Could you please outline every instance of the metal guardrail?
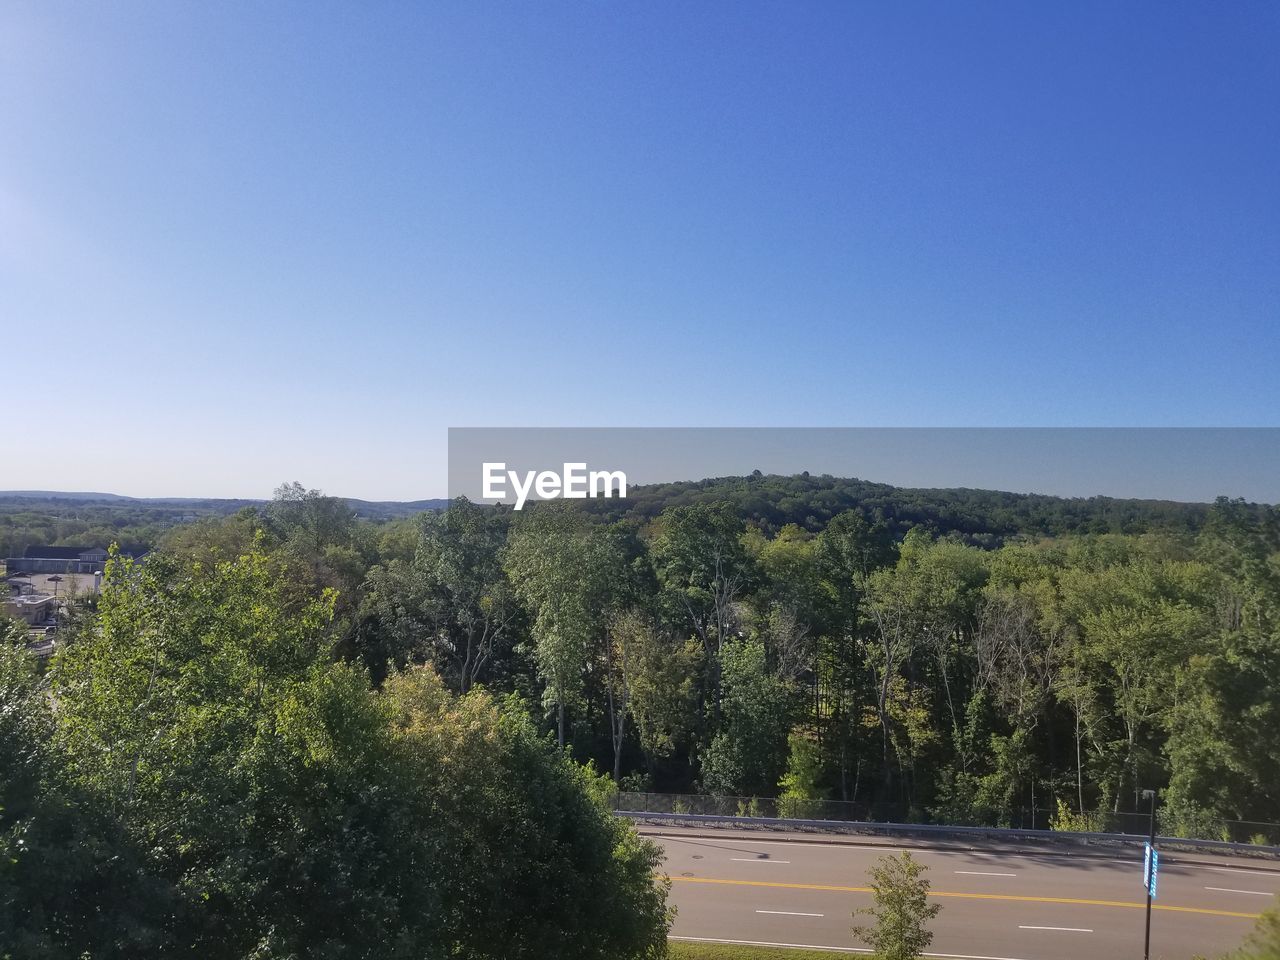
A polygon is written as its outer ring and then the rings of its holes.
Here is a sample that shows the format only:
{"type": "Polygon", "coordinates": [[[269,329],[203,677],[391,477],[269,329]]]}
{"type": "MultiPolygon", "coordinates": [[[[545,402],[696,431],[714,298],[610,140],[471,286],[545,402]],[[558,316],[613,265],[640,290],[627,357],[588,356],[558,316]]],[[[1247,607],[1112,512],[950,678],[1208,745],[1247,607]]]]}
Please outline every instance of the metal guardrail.
{"type": "MultiPolygon", "coordinates": [[[[775,829],[814,830],[830,833],[980,837],[984,839],[1031,840],[1058,842],[1143,844],[1147,836],[1140,834],[1100,833],[923,824],[906,824],[860,821],[809,820],[738,816],[615,810],[617,816],[635,820],[701,823],[720,825],[759,827],[775,829]]],[[[1156,843],[1166,848],[1198,850],[1280,858],[1280,847],[1220,841],[1157,836],[1156,843]]]]}

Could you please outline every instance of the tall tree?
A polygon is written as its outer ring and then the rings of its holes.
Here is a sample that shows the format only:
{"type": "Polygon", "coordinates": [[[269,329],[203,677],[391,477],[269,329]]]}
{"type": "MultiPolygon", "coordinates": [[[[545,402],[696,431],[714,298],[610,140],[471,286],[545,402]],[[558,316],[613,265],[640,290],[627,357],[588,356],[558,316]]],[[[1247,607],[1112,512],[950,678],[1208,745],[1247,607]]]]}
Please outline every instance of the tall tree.
{"type": "Polygon", "coordinates": [[[653,546],[654,565],[666,600],[674,616],[682,620],[703,645],[715,727],[719,722],[721,705],[720,688],[720,646],[738,632],[734,604],[752,584],[754,573],[749,556],[742,542],[745,526],[731,504],[722,502],[669,509],[661,516],[653,546]]]}
{"type": "Polygon", "coordinates": [[[516,597],[501,563],[509,525],[508,512],[482,507],[459,497],[443,512],[423,514],[416,551],[410,560],[394,558],[370,571],[367,606],[391,640],[390,651],[398,667],[410,660],[429,660],[455,688],[464,693],[488,675],[496,659],[515,638],[520,612],[516,597]]]}
{"type": "Polygon", "coordinates": [[[987,574],[980,552],[951,541],[933,542],[924,530],[913,530],[904,541],[896,565],[873,572],[867,581],[866,609],[873,627],[873,641],[862,648],[877,685],[875,711],[881,730],[882,777],[886,798],[891,794],[895,771],[912,767],[921,748],[938,737],[938,726],[920,715],[932,709],[927,696],[921,696],[915,667],[917,658],[927,653],[936,662],[951,731],[958,732],[960,721],[950,670],[959,635],[971,628],[979,592],[987,574]]]}
{"type": "Polygon", "coordinates": [[[724,721],[703,755],[703,776],[706,789],[713,794],[745,796],[774,796],[787,759],[787,738],[791,725],[793,690],[769,668],[764,645],[756,638],[728,641],[722,648],[724,667],[724,721]]]}
{"type": "Polygon", "coordinates": [[[820,743],[837,766],[840,795],[846,801],[857,797],[867,746],[868,729],[863,721],[866,710],[876,701],[875,686],[863,655],[866,585],[872,572],[895,562],[897,549],[886,526],[882,522],[868,523],[859,511],[847,510],[834,517],[817,539],[818,567],[832,599],[832,615],[827,630],[818,636],[818,680],[816,718],[820,743]]]}
{"type": "Polygon", "coordinates": [[[551,705],[555,707],[558,742],[563,746],[566,740],[566,709],[581,693],[583,673],[606,630],[616,599],[617,574],[625,563],[618,539],[605,528],[592,523],[583,513],[552,502],[527,510],[520,522],[513,527],[504,565],[517,594],[533,614],[534,657],[551,705]]]}
{"type": "Polygon", "coordinates": [[[663,763],[680,752],[691,749],[698,726],[698,678],[702,672],[703,648],[695,638],[683,639],[655,617],[634,611],[615,624],[613,636],[618,648],[618,661],[625,659],[628,707],[635,723],[636,733],[651,774],[663,763]]]}

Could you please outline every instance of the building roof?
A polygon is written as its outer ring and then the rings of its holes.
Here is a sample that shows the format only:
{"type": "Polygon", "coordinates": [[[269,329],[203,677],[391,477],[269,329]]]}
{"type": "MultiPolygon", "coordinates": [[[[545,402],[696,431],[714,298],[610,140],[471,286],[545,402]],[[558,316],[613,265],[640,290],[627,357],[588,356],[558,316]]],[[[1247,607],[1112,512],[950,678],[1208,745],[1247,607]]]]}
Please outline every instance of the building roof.
{"type": "Polygon", "coordinates": [[[34,606],[54,602],[55,598],[51,595],[34,593],[18,595],[8,598],[5,602],[16,606],[34,606]]]}
{"type": "Polygon", "coordinates": [[[78,560],[82,551],[86,548],[76,547],[59,547],[43,545],[31,545],[26,548],[23,555],[23,559],[45,559],[68,560],[78,560]]]}
{"type": "MultiPolygon", "coordinates": [[[[100,551],[104,548],[77,546],[64,547],[43,545],[29,545],[23,553],[23,559],[62,560],[77,561],[81,559],[81,554],[91,551],[100,551]]],[[[147,551],[144,547],[133,545],[127,546],[121,545],[118,552],[123,556],[136,558],[144,555],[147,551]]]]}

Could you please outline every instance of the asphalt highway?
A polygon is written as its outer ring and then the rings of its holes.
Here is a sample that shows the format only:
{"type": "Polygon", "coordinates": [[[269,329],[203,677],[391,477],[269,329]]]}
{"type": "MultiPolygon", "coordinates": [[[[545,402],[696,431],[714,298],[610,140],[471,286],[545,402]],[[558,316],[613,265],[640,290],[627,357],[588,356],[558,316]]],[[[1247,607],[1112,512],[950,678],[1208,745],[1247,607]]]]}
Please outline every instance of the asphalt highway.
{"type": "MultiPolygon", "coordinates": [[[[929,868],[931,895],[944,909],[931,926],[935,936],[929,956],[967,960],[1141,960],[1146,910],[1141,851],[1104,856],[978,848],[957,850],[765,838],[756,834],[644,828],[666,851],[664,870],[672,879],[671,901],[679,910],[671,935],[679,939],[853,950],[865,946],[851,937],[852,910],[871,904],[867,869],[883,854],[906,848],[929,868]]],[[[1240,945],[1259,913],[1274,904],[1280,891],[1280,872],[1252,862],[1221,858],[1191,862],[1162,855],[1152,928],[1152,960],[1188,960],[1199,955],[1214,958],[1240,945]]]]}

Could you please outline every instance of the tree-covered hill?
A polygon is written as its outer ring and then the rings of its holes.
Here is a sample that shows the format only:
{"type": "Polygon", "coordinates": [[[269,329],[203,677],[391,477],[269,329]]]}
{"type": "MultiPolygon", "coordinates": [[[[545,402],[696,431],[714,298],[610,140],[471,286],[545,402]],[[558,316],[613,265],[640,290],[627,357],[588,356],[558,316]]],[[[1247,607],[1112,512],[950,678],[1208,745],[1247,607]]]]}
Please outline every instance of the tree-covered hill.
{"type": "Polygon", "coordinates": [[[921,526],[938,535],[955,534],[974,544],[992,546],[1019,535],[1039,537],[1105,533],[1194,532],[1201,528],[1209,512],[1209,504],[1104,497],[1074,498],[962,488],[938,489],[905,488],[858,479],[804,474],[788,476],[758,474],[632,487],[625,500],[586,500],[586,508],[604,520],[632,519],[647,523],[669,507],[730,502],[739,516],[770,534],[791,523],[814,533],[822,531],[832,518],[848,510],[857,510],[870,522],[881,521],[898,540],[912,527],[921,526]]]}

